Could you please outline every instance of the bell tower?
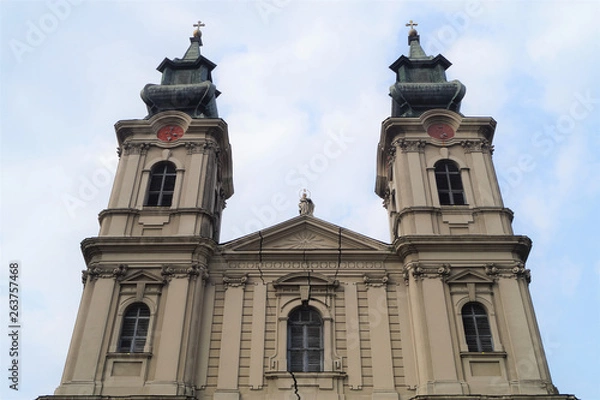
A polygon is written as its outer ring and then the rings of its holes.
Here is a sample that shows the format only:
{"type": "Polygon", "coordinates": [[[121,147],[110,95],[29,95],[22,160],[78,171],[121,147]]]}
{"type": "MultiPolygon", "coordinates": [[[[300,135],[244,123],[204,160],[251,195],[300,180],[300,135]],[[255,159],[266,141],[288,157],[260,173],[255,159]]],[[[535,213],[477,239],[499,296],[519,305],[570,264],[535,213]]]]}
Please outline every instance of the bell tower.
{"type": "Polygon", "coordinates": [[[200,54],[201,32],[196,30],[189,47],[182,59],[164,59],[157,68],[162,74],[161,84],[148,84],[142,89],[141,96],[148,108],[148,116],[142,120],[122,120],[115,124],[119,147],[120,160],[108,208],[100,214],[100,236],[197,236],[219,240],[221,213],[225,205],[225,200],[233,194],[231,153],[226,123],[218,118],[216,98],[220,93],[212,82],[211,72],[217,66],[200,54]]]}
{"type": "Polygon", "coordinates": [[[201,325],[207,264],[217,245],[224,202],[233,194],[231,151],[226,123],[218,117],[216,99],[219,93],[212,81],[211,74],[216,65],[200,54],[202,42],[199,24],[182,59],[164,59],[157,68],[162,74],[161,84],[147,84],[140,93],[149,113],[144,119],[122,120],[115,124],[120,159],[108,207],[99,214],[100,230],[98,237],[85,239],[81,245],[87,267],[83,274],[84,291],[61,383],[54,396],[115,396],[135,394],[153,396],[190,396],[195,389],[199,330],[201,325]]]}
{"type": "Polygon", "coordinates": [[[415,394],[426,396],[440,394],[466,395],[471,393],[504,395],[519,394],[549,395],[557,393],[551,381],[529,292],[530,271],[524,267],[531,247],[531,239],[513,233],[511,225],[513,214],[503,204],[492,160],[495,120],[490,117],[467,117],[460,114],[460,106],[467,89],[460,81],[447,81],[445,70],[452,64],[441,55],[429,56],[422,49],[419,36],[411,20],[408,39],[409,55],[398,58],[390,67],[396,73],[396,81],[391,87],[392,115],[382,123],[377,162],[376,192],[383,200],[388,213],[392,245],[401,262],[406,286],[405,300],[410,329],[403,346],[407,363],[413,367],[415,394]]]}

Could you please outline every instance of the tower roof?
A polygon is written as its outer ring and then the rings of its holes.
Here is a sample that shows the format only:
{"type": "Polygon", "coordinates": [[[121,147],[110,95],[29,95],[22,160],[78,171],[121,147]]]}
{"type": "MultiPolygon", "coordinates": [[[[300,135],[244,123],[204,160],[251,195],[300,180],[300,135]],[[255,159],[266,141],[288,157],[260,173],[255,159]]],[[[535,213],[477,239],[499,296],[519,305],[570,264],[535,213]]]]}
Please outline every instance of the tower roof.
{"type": "Polygon", "coordinates": [[[390,95],[393,99],[392,104],[392,117],[417,117],[427,110],[441,108],[459,112],[460,108],[460,103],[466,91],[466,87],[457,80],[448,82],[445,71],[451,64],[443,55],[427,56],[420,43],[420,37],[414,27],[412,20],[407,26],[411,26],[408,37],[409,56],[401,55],[390,67],[396,74],[396,83],[390,87],[390,95]]]}
{"type": "Polygon", "coordinates": [[[162,79],[160,85],[152,84],[146,85],[141,93],[142,100],[147,104],[148,118],[162,111],[173,110],[183,111],[193,118],[218,118],[216,99],[220,93],[212,82],[211,72],[217,65],[203,56],[200,49],[202,43],[200,27],[205,25],[199,22],[193,26],[198,26],[190,40],[190,45],[182,58],[169,59],[165,58],[156,69],[162,73],[162,79]]]}

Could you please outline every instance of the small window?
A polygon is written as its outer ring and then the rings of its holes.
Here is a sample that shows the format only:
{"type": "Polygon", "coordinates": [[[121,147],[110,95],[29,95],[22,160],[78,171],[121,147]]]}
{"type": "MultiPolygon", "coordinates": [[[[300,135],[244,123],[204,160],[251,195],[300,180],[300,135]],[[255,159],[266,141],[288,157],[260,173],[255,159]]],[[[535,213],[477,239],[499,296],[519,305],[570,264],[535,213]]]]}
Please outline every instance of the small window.
{"type": "Polygon", "coordinates": [[[323,322],[318,312],[310,307],[303,306],[293,311],[289,316],[288,321],[288,370],[292,372],[319,372],[323,370],[323,322]]]}
{"type": "Polygon", "coordinates": [[[148,193],[145,206],[162,206],[167,207],[171,206],[175,186],[176,172],[175,166],[169,162],[162,162],[157,164],[151,169],[148,193]]]}
{"type": "Polygon", "coordinates": [[[140,303],[136,303],[128,307],[123,318],[123,321],[119,341],[118,352],[143,352],[147,337],[150,318],[150,311],[147,305],[140,303]]]}
{"type": "Polygon", "coordinates": [[[493,351],[492,336],[487,314],[483,306],[478,303],[467,303],[462,309],[462,317],[465,336],[469,352],[489,352],[493,351]]]}
{"type": "Polygon", "coordinates": [[[442,160],[435,164],[435,173],[440,205],[464,205],[466,204],[460,172],[456,163],[449,160],[442,160]]]}

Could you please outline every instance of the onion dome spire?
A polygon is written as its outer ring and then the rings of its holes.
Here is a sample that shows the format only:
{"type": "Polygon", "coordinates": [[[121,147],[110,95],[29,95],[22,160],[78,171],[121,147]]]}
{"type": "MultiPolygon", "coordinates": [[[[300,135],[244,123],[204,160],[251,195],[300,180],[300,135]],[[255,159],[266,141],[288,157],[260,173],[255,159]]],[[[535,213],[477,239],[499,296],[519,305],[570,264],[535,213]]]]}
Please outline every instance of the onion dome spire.
{"type": "Polygon", "coordinates": [[[466,88],[459,80],[447,81],[445,71],[451,64],[443,55],[427,56],[420,44],[420,37],[414,26],[419,25],[411,21],[405,25],[410,27],[408,34],[409,56],[400,56],[390,67],[396,74],[396,83],[390,87],[390,95],[392,99],[392,117],[417,117],[427,110],[439,108],[459,112],[461,101],[466,92],[466,88]]]}
{"type": "Polygon", "coordinates": [[[202,37],[201,27],[205,26],[201,21],[194,25],[196,28],[190,40],[190,45],[182,59],[176,58],[172,60],[165,58],[157,68],[162,74],[162,79],[160,85],[152,84],[146,85],[141,93],[142,100],[146,103],[148,111],[148,118],[160,112],[170,110],[177,110],[187,113],[193,118],[218,118],[216,99],[220,93],[212,82],[211,72],[217,65],[201,55],[202,37]]]}

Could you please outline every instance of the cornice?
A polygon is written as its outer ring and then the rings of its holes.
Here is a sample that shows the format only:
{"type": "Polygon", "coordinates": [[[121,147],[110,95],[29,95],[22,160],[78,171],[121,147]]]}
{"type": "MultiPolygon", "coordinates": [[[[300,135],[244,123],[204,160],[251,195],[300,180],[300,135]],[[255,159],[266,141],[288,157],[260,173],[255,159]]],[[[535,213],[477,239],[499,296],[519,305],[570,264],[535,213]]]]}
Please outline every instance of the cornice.
{"type": "Polygon", "coordinates": [[[527,236],[517,235],[491,235],[470,234],[466,235],[414,235],[400,236],[394,241],[393,245],[397,253],[403,261],[410,254],[422,252],[465,252],[465,248],[470,252],[479,252],[483,253],[491,251],[504,251],[513,253],[519,257],[521,262],[525,262],[529,254],[532,244],[531,240],[527,236]]]}
{"type": "MultiPolygon", "coordinates": [[[[473,214],[473,215],[489,213],[502,213],[507,215],[511,222],[514,216],[513,210],[505,207],[489,206],[479,206],[473,207],[469,205],[463,205],[459,206],[442,206],[438,207],[430,206],[417,206],[405,207],[395,213],[399,219],[408,214],[425,213],[430,213],[438,215],[467,214],[473,214]]],[[[389,196],[389,192],[385,194],[389,196]]]]}
{"type": "Polygon", "coordinates": [[[94,257],[106,252],[118,253],[161,252],[165,253],[182,252],[188,252],[201,262],[206,260],[212,256],[216,251],[217,245],[213,239],[196,236],[187,236],[183,237],[173,236],[157,237],[105,237],[101,236],[84,239],[81,243],[81,248],[86,264],[90,265],[94,257]]]}
{"type": "MultiPolygon", "coordinates": [[[[120,120],[115,123],[114,127],[120,145],[128,138],[135,135],[142,135],[150,137],[154,137],[153,121],[146,119],[135,119],[131,120],[120,120]]],[[[185,133],[190,134],[200,133],[207,134],[214,137],[219,141],[221,135],[227,144],[228,143],[227,132],[227,124],[222,118],[203,118],[199,119],[191,119],[185,133]]],[[[152,118],[160,117],[159,113],[152,118]]]]}

